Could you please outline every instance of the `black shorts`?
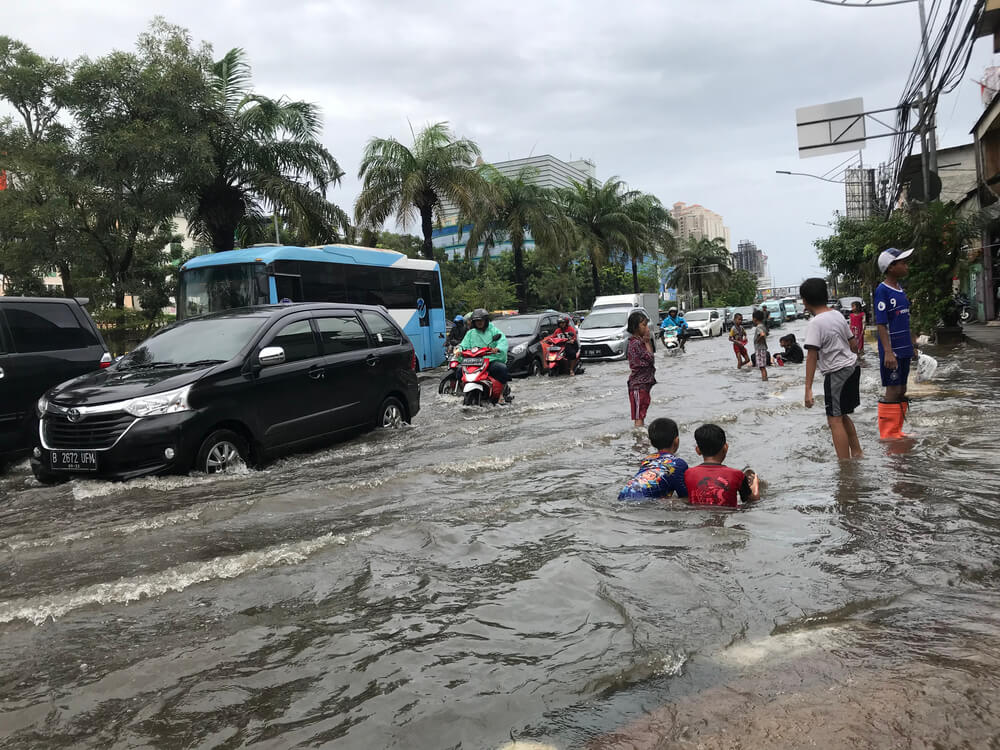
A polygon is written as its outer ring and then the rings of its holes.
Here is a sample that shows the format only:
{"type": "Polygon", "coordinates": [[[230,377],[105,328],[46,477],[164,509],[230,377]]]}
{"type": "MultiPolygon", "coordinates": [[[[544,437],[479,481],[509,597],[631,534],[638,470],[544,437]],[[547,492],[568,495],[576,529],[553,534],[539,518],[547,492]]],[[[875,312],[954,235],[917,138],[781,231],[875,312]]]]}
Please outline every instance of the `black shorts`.
{"type": "Polygon", "coordinates": [[[824,392],[826,413],[828,417],[839,417],[851,414],[860,404],[859,384],[860,380],[860,367],[853,366],[837,370],[824,376],[824,392]]]}

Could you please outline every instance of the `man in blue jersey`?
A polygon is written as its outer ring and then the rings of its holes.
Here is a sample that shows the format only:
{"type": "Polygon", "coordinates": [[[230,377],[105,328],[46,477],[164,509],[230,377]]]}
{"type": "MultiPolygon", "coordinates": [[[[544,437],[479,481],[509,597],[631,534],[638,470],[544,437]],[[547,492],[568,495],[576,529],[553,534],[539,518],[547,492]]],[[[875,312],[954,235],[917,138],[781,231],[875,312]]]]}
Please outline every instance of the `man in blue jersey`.
{"type": "Polygon", "coordinates": [[[878,420],[880,435],[883,439],[903,437],[902,426],[908,406],[906,394],[908,376],[912,359],[917,355],[910,327],[910,305],[899,281],[908,274],[908,259],[914,251],[889,248],[880,254],[878,261],[879,269],[884,275],[884,280],[876,289],[874,296],[875,317],[882,384],[885,388],[885,395],[878,405],[878,420]]]}

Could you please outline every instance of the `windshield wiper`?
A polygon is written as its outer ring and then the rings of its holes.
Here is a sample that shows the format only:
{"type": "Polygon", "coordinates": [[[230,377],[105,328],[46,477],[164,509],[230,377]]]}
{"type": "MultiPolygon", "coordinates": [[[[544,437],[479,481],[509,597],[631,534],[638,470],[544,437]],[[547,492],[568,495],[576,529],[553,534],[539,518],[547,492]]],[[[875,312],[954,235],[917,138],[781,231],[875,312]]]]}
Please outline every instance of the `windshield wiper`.
{"type": "Polygon", "coordinates": [[[151,369],[173,367],[178,367],[179,365],[173,362],[157,361],[152,362],[131,364],[126,362],[120,364],[118,368],[128,370],[147,369],[151,369]]]}
{"type": "Polygon", "coordinates": [[[228,360],[214,359],[203,359],[184,363],[184,367],[201,367],[218,364],[222,364],[228,360]]]}

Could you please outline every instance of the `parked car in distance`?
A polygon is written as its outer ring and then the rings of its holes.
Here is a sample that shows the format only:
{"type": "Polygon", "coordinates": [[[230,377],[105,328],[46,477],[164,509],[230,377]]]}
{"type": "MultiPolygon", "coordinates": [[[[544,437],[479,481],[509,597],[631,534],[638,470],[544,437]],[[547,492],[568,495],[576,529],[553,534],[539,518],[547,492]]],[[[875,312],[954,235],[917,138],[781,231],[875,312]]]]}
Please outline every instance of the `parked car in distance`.
{"type": "Polygon", "coordinates": [[[791,321],[797,320],[801,316],[800,314],[801,310],[792,299],[782,299],[781,304],[785,313],[786,320],[791,321]]]}
{"type": "Polygon", "coordinates": [[[836,302],[836,308],[842,313],[845,318],[849,318],[852,308],[853,303],[856,302],[860,303],[863,312],[865,312],[867,317],[867,308],[862,297],[850,296],[848,297],[841,297],[836,302]]]}
{"type": "Polygon", "coordinates": [[[708,338],[721,335],[723,328],[723,316],[718,309],[698,309],[688,312],[685,316],[691,338],[703,337],[708,338]]]}
{"type": "Polygon", "coordinates": [[[537,375],[542,373],[541,340],[553,332],[557,326],[559,318],[568,314],[548,311],[542,313],[515,315],[493,321],[494,325],[506,336],[508,344],[508,355],[507,366],[511,375],[537,375]]]}
{"type": "Polygon", "coordinates": [[[741,314],[743,318],[743,325],[745,328],[749,328],[753,326],[752,315],[757,306],[753,305],[749,305],[745,306],[738,306],[733,309],[733,317],[737,314],[741,314]]]}
{"type": "Polygon", "coordinates": [[[415,356],[412,344],[383,307],[324,303],[301,303],[241,308],[185,319],[156,333],[109,368],[71,380],[48,390],[37,402],[40,423],[31,467],[42,483],[52,483],[76,474],[124,480],[146,474],[184,473],[194,470],[210,474],[230,471],[241,463],[260,464],[273,457],[355,431],[376,427],[398,427],[420,411],[415,356]]]}
{"type": "MultiPolygon", "coordinates": [[[[630,335],[627,330],[627,321],[630,314],[638,308],[629,307],[612,307],[595,309],[583,320],[578,333],[581,359],[623,359],[626,355],[627,341],[630,335]]],[[[648,311],[644,310],[655,326],[655,320],[648,311]]],[[[655,351],[655,340],[653,346],[655,351]]]]}
{"type": "Polygon", "coordinates": [[[760,305],[769,311],[768,322],[768,326],[771,328],[782,326],[786,320],[785,311],[780,301],[776,300],[766,300],[760,305]]]}
{"type": "Polygon", "coordinates": [[[735,306],[724,307],[724,329],[727,330],[732,327],[733,318],[736,308],[735,306]]]}
{"type": "Polygon", "coordinates": [[[112,359],[98,329],[84,307],[86,299],[0,297],[0,472],[8,462],[30,455],[37,431],[37,417],[35,407],[39,397],[51,386],[111,364],[112,359]]]}

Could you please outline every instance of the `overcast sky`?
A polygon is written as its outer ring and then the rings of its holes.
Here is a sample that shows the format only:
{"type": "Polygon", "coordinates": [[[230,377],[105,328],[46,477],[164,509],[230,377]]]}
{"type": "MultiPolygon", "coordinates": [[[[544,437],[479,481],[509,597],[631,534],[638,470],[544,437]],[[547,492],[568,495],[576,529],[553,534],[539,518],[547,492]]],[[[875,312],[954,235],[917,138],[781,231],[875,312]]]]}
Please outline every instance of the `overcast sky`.
{"type": "MultiPolygon", "coordinates": [[[[447,119],[457,133],[477,141],[487,162],[547,153],[563,159],[587,157],[596,163],[599,180],[616,174],[634,188],[656,194],[664,203],[699,203],[723,215],[733,240],[752,239],[767,253],[776,284],[794,284],[821,271],[811,241],[828,233],[822,226],[844,205],[843,186],[775,174],[776,169],[823,174],[848,154],[798,159],[794,115],[796,107],[861,96],[868,109],[895,106],[918,49],[919,27],[916,4],[869,9],[836,8],[808,0],[638,0],[612,2],[555,0],[503,3],[468,0],[342,0],[100,1],[28,0],[5,4],[0,32],[19,39],[44,55],[70,58],[130,48],[155,13],[189,29],[195,39],[210,42],[218,56],[234,46],[247,49],[257,91],[269,96],[285,95],[319,104],[325,117],[324,141],[348,175],[329,197],[350,211],[358,189],[357,167],[364,144],[372,135],[409,140],[409,126],[447,119]]],[[[993,60],[991,39],[981,39],[961,87],[938,106],[941,146],[968,142],[970,128],[982,110],[977,79],[993,60]]],[[[868,164],[885,159],[890,139],[872,140],[863,155],[868,164]]]]}

